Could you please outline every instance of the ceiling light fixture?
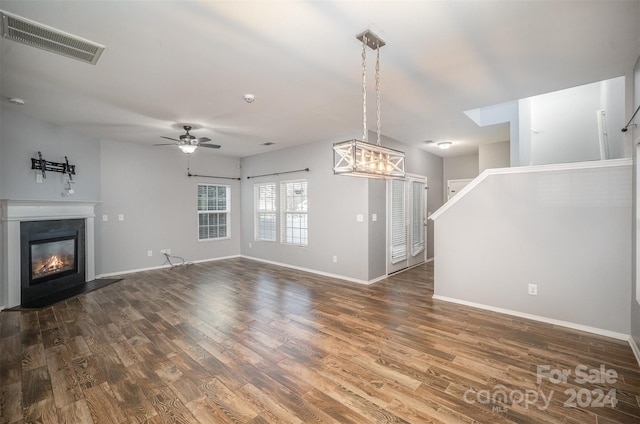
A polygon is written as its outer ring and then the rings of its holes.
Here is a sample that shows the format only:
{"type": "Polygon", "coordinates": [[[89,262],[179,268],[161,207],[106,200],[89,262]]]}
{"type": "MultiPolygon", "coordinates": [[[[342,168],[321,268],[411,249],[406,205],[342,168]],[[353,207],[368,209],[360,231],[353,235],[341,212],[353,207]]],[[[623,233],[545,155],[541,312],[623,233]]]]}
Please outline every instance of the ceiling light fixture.
{"type": "Polygon", "coordinates": [[[372,178],[405,178],[404,165],[405,154],[403,152],[381,146],[380,135],[380,50],[386,43],[369,30],[367,30],[355,37],[362,42],[362,85],[363,107],[363,140],[353,139],[333,144],[333,170],[335,175],[345,175],[372,178]],[[366,47],[377,51],[375,82],[377,107],[376,111],[377,121],[377,144],[368,143],[368,133],[366,119],[366,47]]]}
{"type": "Polygon", "coordinates": [[[452,146],[452,142],[451,142],[445,141],[447,142],[441,142],[437,143],[437,145],[440,149],[444,150],[448,149],[452,146]]]}
{"type": "Polygon", "coordinates": [[[7,99],[9,100],[8,101],[13,104],[20,105],[24,105],[25,103],[25,101],[23,99],[15,97],[11,97],[7,99]]]}
{"type": "Polygon", "coordinates": [[[244,101],[250,104],[254,102],[255,100],[255,96],[252,94],[245,94],[243,97],[244,101]]]}
{"type": "Polygon", "coordinates": [[[198,145],[196,144],[181,144],[178,146],[183,153],[190,154],[194,152],[197,149],[198,145]]]}

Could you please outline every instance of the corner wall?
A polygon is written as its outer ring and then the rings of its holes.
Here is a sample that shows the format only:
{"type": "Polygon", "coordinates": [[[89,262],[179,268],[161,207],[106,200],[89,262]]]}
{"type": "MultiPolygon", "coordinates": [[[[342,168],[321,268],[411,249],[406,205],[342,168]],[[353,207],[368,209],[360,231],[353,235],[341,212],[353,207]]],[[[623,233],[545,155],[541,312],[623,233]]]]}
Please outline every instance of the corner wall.
{"type": "Polygon", "coordinates": [[[469,185],[451,201],[435,214],[435,297],[563,323],[621,338],[630,333],[630,310],[629,306],[631,271],[631,160],[586,163],[573,166],[607,166],[581,169],[546,167],[512,168],[493,172],[486,171],[475,181],[477,185],[469,185]],[[538,296],[528,295],[528,284],[537,284],[538,296]]]}
{"type": "MultiPolygon", "coordinates": [[[[371,281],[386,274],[386,181],[334,175],[332,169],[332,141],[322,141],[274,151],[242,159],[242,254],[249,257],[336,276],[361,282],[371,281]],[[255,241],[254,236],[254,183],[276,182],[304,178],[308,181],[309,246],[295,247],[269,242],[255,241]],[[310,172],[282,174],[287,171],[308,168],[310,172]],[[281,174],[248,179],[247,176],[281,173],[281,174]],[[364,222],[357,222],[356,215],[363,215],[364,222]],[[377,221],[372,220],[373,213],[377,215],[377,221]],[[332,261],[333,256],[337,256],[337,263],[332,261]]],[[[408,173],[423,175],[428,178],[428,210],[435,210],[442,205],[442,158],[384,137],[382,145],[406,152],[405,167],[408,173]]],[[[428,221],[427,254],[429,258],[433,255],[433,227],[428,221]]]]}
{"type": "MultiPolygon", "coordinates": [[[[164,249],[171,249],[171,254],[183,258],[187,261],[200,261],[240,255],[240,180],[187,177],[188,163],[192,174],[240,178],[239,160],[201,149],[190,155],[186,155],[172,146],[149,146],[117,141],[101,140],[101,201],[96,208],[96,271],[98,275],[126,272],[169,265],[160,251],[164,249]],[[229,185],[231,189],[230,239],[198,241],[197,183],[229,185]],[[118,219],[119,215],[125,216],[123,222],[118,219]],[[105,214],[109,220],[102,221],[105,214]],[[146,253],[152,250],[152,257],[146,253]]],[[[174,258],[173,263],[181,263],[179,259],[174,258]]]]}

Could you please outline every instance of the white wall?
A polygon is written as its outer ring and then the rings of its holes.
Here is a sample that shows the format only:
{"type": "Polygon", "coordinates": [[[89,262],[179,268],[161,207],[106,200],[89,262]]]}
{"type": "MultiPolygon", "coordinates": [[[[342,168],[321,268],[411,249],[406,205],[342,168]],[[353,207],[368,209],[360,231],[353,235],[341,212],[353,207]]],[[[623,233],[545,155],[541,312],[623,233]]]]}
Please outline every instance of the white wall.
{"type": "Polygon", "coordinates": [[[509,172],[522,171],[524,173],[482,174],[476,187],[469,186],[435,215],[435,296],[442,297],[532,315],[614,333],[630,334],[630,310],[629,306],[631,270],[631,164],[624,160],[625,166],[540,172],[538,167],[511,168],[509,172]],[[538,284],[538,296],[527,295],[528,283],[538,284]]]}
{"type": "Polygon", "coordinates": [[[531,97],[520,101],[520,143],[530,144],[530,165],[576,162],[601,159],[596,112],[602,109],[606,111],[606,124],[610,158],[630,157],[630,152],[625,149],[622,135],[619,130],[624,124],[624,76],[612,79],[531,97]]]}

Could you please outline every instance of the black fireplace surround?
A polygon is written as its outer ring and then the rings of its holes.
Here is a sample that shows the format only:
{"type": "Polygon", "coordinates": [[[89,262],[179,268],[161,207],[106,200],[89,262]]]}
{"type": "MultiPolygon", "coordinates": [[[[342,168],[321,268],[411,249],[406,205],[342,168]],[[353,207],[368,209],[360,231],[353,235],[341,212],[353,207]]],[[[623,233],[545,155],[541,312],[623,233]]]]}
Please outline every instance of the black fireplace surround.
{"type": "Polygon", "coordinates": [[[21,303],[26,304],[53,296],[62,291],[85,284],[85,219],[67,219],[62,220],[24,221],[20,223],[21,303]]]}

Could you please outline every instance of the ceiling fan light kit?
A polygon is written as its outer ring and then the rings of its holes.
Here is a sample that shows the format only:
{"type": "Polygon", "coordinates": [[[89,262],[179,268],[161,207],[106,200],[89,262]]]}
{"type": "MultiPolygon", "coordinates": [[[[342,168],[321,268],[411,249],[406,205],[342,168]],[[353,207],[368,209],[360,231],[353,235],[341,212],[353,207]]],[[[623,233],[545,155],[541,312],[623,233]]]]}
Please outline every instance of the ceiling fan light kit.
{"type": "Polygon", "coordinates": [[[188,125],[184,125],[185,134],[179,136],[179,140],[174,138],[162,136],[164,138],[172,141],[175,143],[170,143],[156,144],[155,146],[175,145],[183,152],[187,154],[193,153],[199,147],[218,149],[222,146],[215,144],[203,144],[211,141],[211,139],[207,137],[201,137],[197,138],[188,132],[193,128],[188,125]]]}
{"type": "Polygon", "coordinates": [[[386,43],[368,29],[355,37],[362,42],[362,84],[363,106],[363,140],[353,139],[333,144],[333,168],[334,174],[372,178],[405,178],[404,166],[405,160],[404,152],[381,146],[380,137],[380,49],[386,43]],[[376,88],[377,144],[367,142],[366,106],[366,47],[377,51],[375,81],[376,88]]]}
{"type": "Polygon", "coordinates": [[[178,146],[183,153],[190,154],[194,152],[197,148],[199,146],[192,144],[183,144],[178,146]]]}

